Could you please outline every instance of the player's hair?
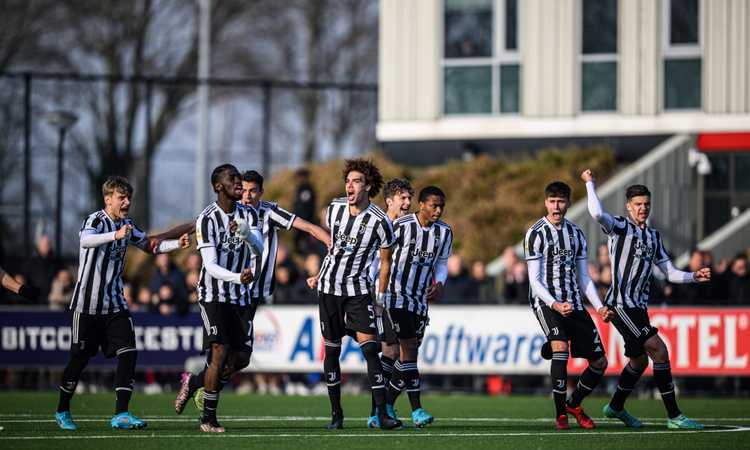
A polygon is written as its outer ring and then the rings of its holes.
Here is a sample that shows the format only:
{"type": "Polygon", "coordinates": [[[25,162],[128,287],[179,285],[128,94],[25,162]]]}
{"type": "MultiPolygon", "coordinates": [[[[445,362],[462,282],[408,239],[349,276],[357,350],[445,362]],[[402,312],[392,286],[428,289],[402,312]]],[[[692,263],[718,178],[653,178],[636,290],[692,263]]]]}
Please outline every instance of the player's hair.
{"type": "Polygon", "coordinates": [[[232,169],[237,170],[235,166],[231,164],[223,164],[213,169],[211,176],[211,185],[214,186],[219,180],[219,179],[226,170],[230,170],[232,169]]]}
{"type": "Polygon", "coordinates": [[[629,186],[626,190],[626,198],[628,201],[632,198],[638,196],[647,196],[651,197],[651,193],[646,186],[637,184],[638,185],[633,185],[629,186]]]}
{"type": "Polygon", "coordinates": [[[430,196],[436,196],[442,198],[443,200],[447,199],[445,193],[439,188],[435,186],[427,186],[420,191],[418,201],[421,202],[426,202],[430,196]]]}
{"type": "Polygon", "coordinates": [[[254,170],[249,170],[242,174],[241,178],[243,182],[253,182],[257,184],[258,187],[262,192],[263,188],[263,183],[264,179],[261,174],[254,170]]]}
{"type": "Polygon", "coordinates": [[[343,171],[343,179],[346,181],[348,174],[353,171],[359,172],[365,175],[365,183],[371,187],[367,195],[371,198],[375,197],[379,192],[383,184],[383,178],[378,168],[373,163],[371,160],[359,159],[355,159],[351,160],[346,160],[343,171]]]}
{"type": "Polygon", "coordinates": [[[570,186],[565,183],[561,181],[554,181],[546,186],[544,191],[545,195],[545,199],[551,197],[564,198],[570,201],[571,195],[571,190],[570,186]]]}
{"type": "Polygon", "coordinates": [[[407,193],[411,195],[414,195],[414,190],[409,181],[405,179],[395,178],[386,182],[383,187],[383,194],[384,198],[390,198],[401,193],[407,193]]]}
{"type": "Polygon", "coordinates": [[[133,187],[125,177],[119,176],[109,176],[105,181],[102,186],[102,193],[104,197],[110,196],[116,191],[126,194],[129,198],[133,193],[133,187]]]}

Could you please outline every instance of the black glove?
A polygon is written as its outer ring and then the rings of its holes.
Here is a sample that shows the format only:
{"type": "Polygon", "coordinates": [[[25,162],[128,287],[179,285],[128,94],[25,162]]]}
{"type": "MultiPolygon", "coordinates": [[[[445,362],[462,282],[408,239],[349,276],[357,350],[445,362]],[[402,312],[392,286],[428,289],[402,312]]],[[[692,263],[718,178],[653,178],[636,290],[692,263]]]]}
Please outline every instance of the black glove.
{"type": "Polygon", "coordinates": [[[25,284],[20,287],[18,294],[23,297],[29,300],[35,301],[39,299],[40,292],[39,288],[31,285],[25,285],[25,284]]]}

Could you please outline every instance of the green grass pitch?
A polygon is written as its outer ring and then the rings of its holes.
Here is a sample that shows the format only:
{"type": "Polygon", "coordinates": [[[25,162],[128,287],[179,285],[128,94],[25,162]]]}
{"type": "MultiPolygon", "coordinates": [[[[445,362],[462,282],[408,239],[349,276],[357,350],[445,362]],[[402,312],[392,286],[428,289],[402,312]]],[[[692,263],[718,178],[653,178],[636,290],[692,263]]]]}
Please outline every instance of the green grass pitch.
{"type": "MultiPolygon", "coordinates": [[[[635,448],[660,448],[678,450],[713,448],[750,448],[750,399],[681,399],[680,404],[686,414],[703,422],[707,429],[701,432],[668,430],[661,401],[632,399],[627,405],[629,410],[647,424],[643,430],[628,429],[618,422],[604,419],[600,411],[607,399],[600,397],[588,398],[583,405],[598,424],[595,430],[580,430],[571,415],[572,430],[559,432],[553,429],[552,404],[549,398],[516,396],[495,398],[463,395],[424,395],[423,404],[437,419],[428,429],[414,429],[406,419],[404,429],[391,431],[371,430],[364,425],[371,400],[363,396],[344,398],[345,430],[329,431],[323,429],[328,415],[327,397],[280,397],[224,394],[219,405],[219,419],[228,431],[223,435],[205,435],[198,431],[197,414],[191,402],[182,416],[176,416],[172,410],[173,395],[135,395],[131,404],[131,412],[149,421],[148,429],[136,431],[110,430],[109,424],[114,402],[114,394],[81,394],[72,399],[73,415],[79,426],[78,432],[65,432],[57,428],[53,418],[56,401],[55,393],[0,393],[0,447],[6,449],[25,448],[76,449],[93,448],[111,450],[179,449],[204,448],[220,444],[224,448],[287,448],[299,450],[318,448],[390,448],[511,449],[530,448],[631,450],[635,448]]],[[[404,418],[408,418],[409,405],[404,397],[397,406],[404,418]]]]}

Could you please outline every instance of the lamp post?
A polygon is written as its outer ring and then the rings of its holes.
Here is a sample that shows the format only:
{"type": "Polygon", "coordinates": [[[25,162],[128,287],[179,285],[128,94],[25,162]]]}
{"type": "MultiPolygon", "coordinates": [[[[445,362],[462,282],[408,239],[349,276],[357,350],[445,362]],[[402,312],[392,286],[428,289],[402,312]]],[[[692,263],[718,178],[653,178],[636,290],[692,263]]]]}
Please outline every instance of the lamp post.
{"type": "Polygon", "coordinates": [[[62,257],[62,199],[63,189],[62,178],[63,174],[64,142],[67,130],[77,122],[78,118],[75,114],[69,111],[59,110],[48,113],[46,117],[48,123],[52,126],[58,128],[59,132],[57,159],[56,224],[55,248],[58,260],[62,257]]]}

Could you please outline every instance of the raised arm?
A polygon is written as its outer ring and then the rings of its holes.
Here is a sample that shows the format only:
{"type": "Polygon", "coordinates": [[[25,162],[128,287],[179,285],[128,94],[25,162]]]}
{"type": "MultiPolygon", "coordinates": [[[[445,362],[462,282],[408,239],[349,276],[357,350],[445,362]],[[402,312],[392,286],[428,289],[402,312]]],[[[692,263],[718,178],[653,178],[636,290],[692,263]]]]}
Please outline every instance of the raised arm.
{"type": "Polygon", "coordinates": [[[596,191],[594,173],[589,169],[585,169],[581,175],[582,180],[585,182],[587,193],[587,202],[590,215],[603,227],[604,231],[608,234],[612,231],[615,224],[615,220],[613,216],[604,210],[598,197],[596,191]]]}
{"type": "Polygon", "coordinates": [[[303,231],[309,234],[324,244],[329,249],[331,245],[330,233],[325,230],[321,227],[317,225],[311,223],[299,217],[295,217],[292,223],[292,227],[299,230],[303,231]]]}
{"type": "Polygon", "coordinates": [[[705,282],[710,281],[711,275],[711,268],[704,268],[700,269],[695,272],[687,272],[677,269],[673,264],[671,260],[660,261],[657,265],[666,276],[668,281],[675,284],[682,284],[698,282],[705,282]]]}

